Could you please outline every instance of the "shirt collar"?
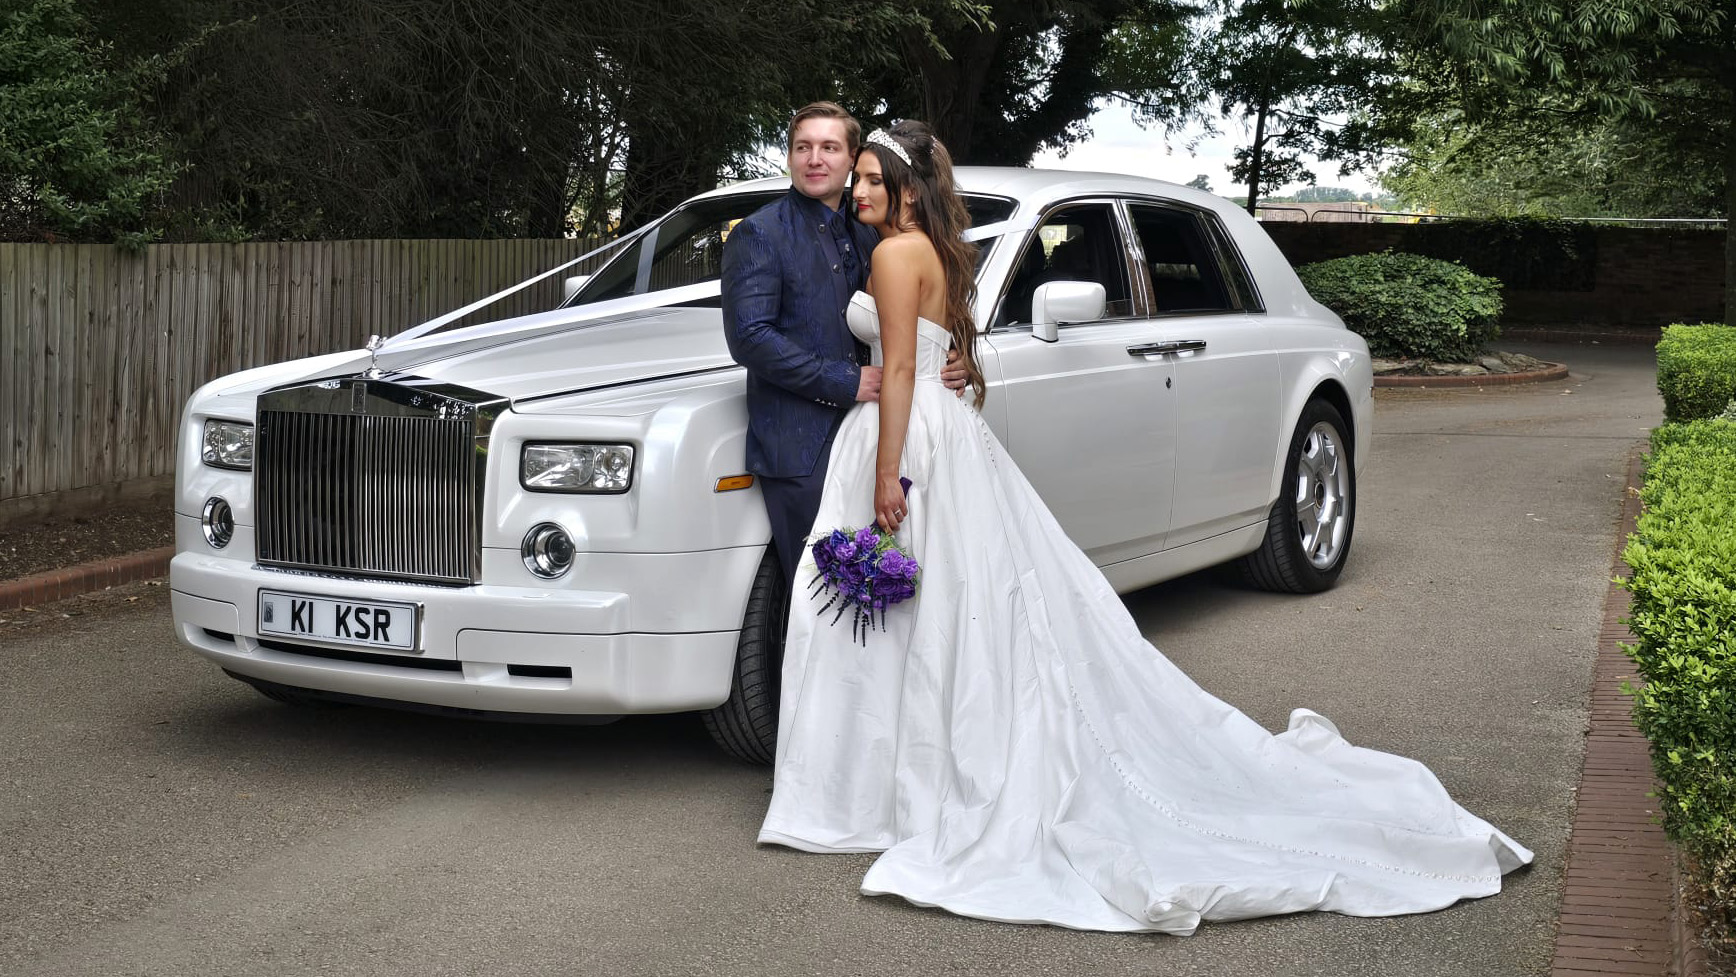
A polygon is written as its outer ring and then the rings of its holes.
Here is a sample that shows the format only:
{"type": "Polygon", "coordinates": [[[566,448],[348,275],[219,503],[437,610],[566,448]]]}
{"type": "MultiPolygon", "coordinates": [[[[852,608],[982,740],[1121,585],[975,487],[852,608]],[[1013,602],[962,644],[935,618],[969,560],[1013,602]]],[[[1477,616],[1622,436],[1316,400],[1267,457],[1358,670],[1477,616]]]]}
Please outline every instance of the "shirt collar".
{"type": "Polygon", "coordinates": [[[805,214],[831,225],[833,218],[847,217],[848,192],[841,198],[839,208],[833,209],[819,201],[802,193],[794,187],[790,187],[789,194],[795,204],[805,214]]]}

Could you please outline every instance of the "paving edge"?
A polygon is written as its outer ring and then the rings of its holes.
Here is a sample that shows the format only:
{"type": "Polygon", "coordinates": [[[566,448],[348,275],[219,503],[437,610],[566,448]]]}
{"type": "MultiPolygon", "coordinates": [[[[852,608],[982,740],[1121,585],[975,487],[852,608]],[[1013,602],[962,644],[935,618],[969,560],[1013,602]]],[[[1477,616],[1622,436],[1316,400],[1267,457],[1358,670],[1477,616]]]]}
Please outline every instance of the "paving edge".
{"type": "MultiPolygon", "coordinates": [[[[1550,977],[1611,977],[1647,974],[1659,977],[1703,977],[1707,970],[1705,955],[1695,943],[1683,899],[1677,850],[1665,837],[1657,817],[1649,746],[1632,722],[1630,699],[1620,688],[1639,679],[1620,645],[1634,640],[1623,621],[1630,604],[1628,593],[1612,580],[1606,591],[1590,698],[1586,747],[1563,872],[1563,890],[1550,977]]],[[[1640,513],[1639,487],[1643,466],[1643,444],[1629,456],[1611,578],[1630,575],[1620,555],[1640,513]]]]}
{"type": "Polygon", "coordinates": [[[1550,363],[1540,369],[1510,373],[1495,374],[1431,376],[1409,375],[1376,375],[1373,382],[1375,387],[1417,388],[1430,387],[1463,387],[1505,385],[1539,382],[1563,379],[1568,376],[1569,370],[1565,364],[1550,363]]]}
{"type": "Polygon", "coordinates": [[[0,612],[68,598],[122,584],[157,578],[166,575],[175,550],[172,545],[160,548],[89,562],[0,583],[0,612]]]}

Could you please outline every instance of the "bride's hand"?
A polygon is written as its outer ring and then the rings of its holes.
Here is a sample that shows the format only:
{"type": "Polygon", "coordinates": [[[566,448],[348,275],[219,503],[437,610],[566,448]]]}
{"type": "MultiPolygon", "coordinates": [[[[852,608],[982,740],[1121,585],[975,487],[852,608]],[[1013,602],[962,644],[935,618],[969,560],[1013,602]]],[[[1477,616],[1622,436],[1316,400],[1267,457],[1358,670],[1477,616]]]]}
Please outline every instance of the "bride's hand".
{"type": "Polygon", "coordinates": [[[961,360],[961,355],[957,349],[948,349],[946,362],[941,372],[941,378],[944,386],[953,392],[961,399],[968,384],[968,374],[961,360]]]}
{"type": "Polygon", "coordinates": [[[905,490],[901,483],[899,476],[895,475],[881,475],[876,478],[875,503],[876,522],[883,530],[895,533],[907,515],[907,502],[905,490]]]}

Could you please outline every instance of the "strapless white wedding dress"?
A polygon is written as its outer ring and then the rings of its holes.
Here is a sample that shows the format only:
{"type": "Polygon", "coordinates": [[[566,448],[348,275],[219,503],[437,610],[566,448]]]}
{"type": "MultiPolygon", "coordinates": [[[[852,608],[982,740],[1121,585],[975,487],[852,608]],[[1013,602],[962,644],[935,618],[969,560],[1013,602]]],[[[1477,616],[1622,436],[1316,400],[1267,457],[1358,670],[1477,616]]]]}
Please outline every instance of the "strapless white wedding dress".
{"type": "MultiPolygon", "coordinates": [[[[797,572],[784,664],[774,791],[759,841],[819,852],[880,852],[861,889],[980,918],[1096,930],[1192,933],[1201,920],[1230,920],[1311,909],[1374,917],[1426,911],[1499,891],[1503,874],[1531,861],[1532,852],[1455,803],[1429,769],[1412,760],[1352,746],[1326,718],[1299,708],[1276,736],[1196,685],[1145,640],[1105,578],[1065,534],[975,410],[938,382],[951,339],[945,328],[919,320],[917,376],[902,471],[913,483],[899,541],[922,565],[920,594],[886,613],[886,629],[854,641],[848,613],[837,624],[808,593],[815,572],[810,551],[797,572]]],[[[849,413],[835,439],[815,531],[871,523],[878,428],[877,406],[864,403],[849,413]]],[[[859,292],[847,314],[850,328],[880,356],[873,299],[859,292]]]]}

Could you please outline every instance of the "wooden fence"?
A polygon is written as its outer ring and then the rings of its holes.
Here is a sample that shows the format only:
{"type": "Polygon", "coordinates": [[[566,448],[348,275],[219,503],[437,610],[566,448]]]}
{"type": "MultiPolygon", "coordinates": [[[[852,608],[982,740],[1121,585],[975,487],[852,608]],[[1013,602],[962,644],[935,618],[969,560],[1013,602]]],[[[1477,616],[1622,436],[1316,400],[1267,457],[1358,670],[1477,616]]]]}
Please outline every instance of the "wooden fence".
{"type": "MultiPolygon", "coordinates": [[[[362,346],[371,334],[392,335],[599,247],[597,240],[378,240],[364,241],[154,245],[137,254],[102,245],[0,244],[0,528],[8,512],[41,511],[55,499],[172,475],[178,418],[190,393],[210,379],[245,368],[362,346]]],[[[487,310],[489,318],[502,318],[556,306],[564,274],[552,277],[487,310]]]]}

